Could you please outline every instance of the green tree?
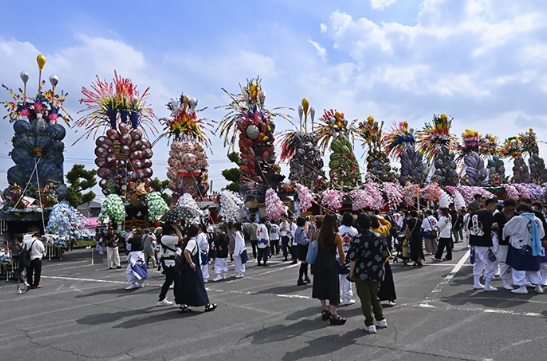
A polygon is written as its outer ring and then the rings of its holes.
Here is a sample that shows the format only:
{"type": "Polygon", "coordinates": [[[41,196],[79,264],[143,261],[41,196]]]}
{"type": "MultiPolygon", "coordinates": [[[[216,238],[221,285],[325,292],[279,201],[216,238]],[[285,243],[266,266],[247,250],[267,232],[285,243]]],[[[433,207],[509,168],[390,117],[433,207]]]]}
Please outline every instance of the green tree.
{"type": "Polygon", "coordinates": [[[241,170],[240,172],[239,167],[242,162],[238,152],[233,152],[228,154],[228,158],[231,162],[236,164],[238,167],[231,168],[223,170],[221,173],[226,180],[230,182],[226,187],[226,189],[236,192],[239,192],[240,184],[241,170]]]}
{"type": "Polygon", "coordinates": [[[169,181],[170,180],[161,180],[157,177],[155,177],[155,178],[151,180],[150,188],[159,193],[160,193],[161,197],[165,200],[167,204],[169,204],[171,197],[168,193],[164,192],[168,189],[169,181]]]}
{"type": "Polygon", "coordinates": [[[93,191],[83,192],[94,187],[98,183],[95,177],[96,173],[96,170],[86,170],[84,165],[80,164],[75,164],[71,170],[66,175],[68,185],[67,200],[71,206],[76,207],[84,203],[92,202],[95,199],[96,195],[93,191]]]}

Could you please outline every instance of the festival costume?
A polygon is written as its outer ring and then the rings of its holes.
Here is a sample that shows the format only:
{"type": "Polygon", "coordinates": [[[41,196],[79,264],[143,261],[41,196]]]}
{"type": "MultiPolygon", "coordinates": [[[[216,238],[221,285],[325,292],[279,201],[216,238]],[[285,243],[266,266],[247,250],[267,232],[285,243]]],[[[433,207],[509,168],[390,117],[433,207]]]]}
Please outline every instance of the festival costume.
{"type": "Polygon", "coordinates": [[[473,267],[474,285],[474,289],[497,290],[489,285],[495,276],[496,262],[493,247],[492,234],[493,214],[485,210],[480,210],[472,214],[468,223],[469,235],[469,244],[475,248],[475,262],[473,267]],[[480,284],[480,278],[484,270],[485,285],[480,284]]]}
{"type": "Polygon", "coordinates": [[[541,221],[532,213],[524,213],[514,217],[505,225],[503,232],[503,237],[510,237],[510,243],[506,263],[512,267],[512,271],[513,281],[516,286],[522,287],[527,284],[526,277],[532,284],[541,285],[543,280],[540,273],[541,263],[541,258],[544,252],[540,240],[546,235],[541,221]]]}
{"type": "Polygon", "coordinates": [[[245,272],[246,268],[244,263],[242,263],[241,255],[246,249],[244,237],[240,231],[236,231],[235,235],[234,254],[234,268],[235,276],[239,278],[239,277],[243,277],[245,272]]]}

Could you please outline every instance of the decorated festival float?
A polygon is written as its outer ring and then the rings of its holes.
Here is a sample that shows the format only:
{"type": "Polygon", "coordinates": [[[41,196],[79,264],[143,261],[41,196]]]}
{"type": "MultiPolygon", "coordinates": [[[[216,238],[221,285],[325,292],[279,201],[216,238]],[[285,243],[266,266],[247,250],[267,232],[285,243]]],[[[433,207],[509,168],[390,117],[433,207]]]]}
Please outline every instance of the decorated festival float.
{"type": "Polygon", "coordinates": [[[350,123],[345,117],[343,113],[331,109],[325,112],[319,120],[320,122],[317,131],[319,142],[319,147],[324,154],[329,145],[332,152],[329,159],[329,188],[332,188],[345,191],[359,187],[361,183],[361,174],[358,162],[354,153],[352,140],[354,135],[354,121],[350,123]]]}
{"type": "Polygon", "coordinates": [[[454,186],[458,184],[459,180],[458,174],[456,168],[455,156],[454,151],[457,145],[455,136],[450,133],[451,124],[453,119],[448,119],[447,115],[443,113],[439,116],[435,114],[431,123],[426,123],[424,127],[417,135],[419,142],[419,149],[423,155],[430,164],[426,179],[426,182],[435,182],[441,185],[448,186],[454,186]]]}
{"type": "Polygon", "coordinates": [[[161,118],[160,122],[164,125],[164,132],[160,137],[167,137],[171,143],[169,155],[167,177],[169,181],[169,188],[177,199],[185,193],[189,194],[195,199],[203,200],[209,191],[208,180],[208,162],[205,150],[210,148],[211,144],[207,133],[212,133],[213,122],[198,116],[198,113],[206,109],[196,110],[198,101],[185,95],[181,95],[179,99],[171,99],[167,106],[171,113],[171,118],[161,118]]]}
{"type": "Polygon", "coordinates": [[[126,215],[122,221],[116,218],[117,225],[127,228],[134,226],[143,227],[149,225],[146,196],[150,191],[151,178],[153,174],[152,165],[152,145],[148,138],[147,127],[152,133],[156,131],[153,121],[155,117],[153,111],[146,103],[149,87],[141,94],[131,80],[121,77],[115,72],[114,79],[112,83],[98,79],[91,85],[90,89],[82,87],[83,98],[79,102],[85,104],[86,108],[80,111],[86,113],[75,122],[75,126],[84,130],[84,134],[78,139],[95,137],[95,163],[98,167],[97,174],[101,179],[99,184],[104,195],[111,197],[120,197],[125,207],[126,215]],[[96,137],[99,132],[104,134],[96,137]]]}
{"type": "Polygon", "coordinates": [[[409,183],[421,184],[424,176],[423,156],[416,148],[416,142],[414,129],[410,128],[407,122],[405,121],[393,125],[391,129],[383,136],[382,142],[388,156],[392,157],[400,162],[400,174],[398,180],[402,187],[409,183]]]}
{"type": "Polygon", "coordinates": [[[44,90],[46,82],[42,78],[42,71],[47,59],[42,55],[38,55],[37,60],[39,72],[38,81],[38,90],[36,96],[28,96],[27,85],[30,78],[28,72],[21,72],[20,77],[23,83],[23,88],[16,92],[2,84],[5,89],[10,92],[13,100],[3,102],[8,112],[6,116],[13,125],[14,133],[12,140],[13,149],[9,153],[15,165],[8,170],[7,175],[9,186],[3,192],[5,202],[0,214],[0,218],[6,221],[9,234],[43,231],[46,226],[53,206],[66,198],[67,188],[64,182],[63,155],[66,131],[60,120],[68,125],[71,119],[63,107],[67,94],[56,89],[59,79],[56,75],[50,76],[51,89],[44,90]]]}
{"type": "Polygon", "coordinates": [[[366,149],[367,155],[366,159],[367,163],[367,172],[366,177],[370,180],[381,182],[391,182],[395,178],[391,170],[390,162],[387,153],[384,148],[382,141],[383,137],[383,122],[379,125],[377,121],[375,121],[373,116],[369,116],[366,122],[359,123],[357,130],[357,135],[362,139],[364,148],[366,149]]]}
{"type": "Polygon", "coordinates": [[[313,190],[322,189],[326,183],[323,168],[324,164],[321,152],[318,146],[318,136],[315,132],[315,126],[314,122],[315,112],[314,108],[309,106],[309,102],[305,97],[298,108],[299,120],[299,126],[284,132],[281,137],[281,150],[280,159],[285,162],[288,162],[290,166],[289,181],[301,184],[313,190]],[[308,132],[308,117],[311,119],[311,125],[310,132],[308,132]]]}
{"type": "MultiPolygon", "coordinates": [[[[314,120],[315,116],[315,111],[313,107],[310,107],[308,99],[304,98],[298,108],[299,122],[298,128],[293,123],[293,128],[282,133],[280,140],[281,150],[280,159],[290,164],[289,180],[290,184],[285,184],[284,194],[286,198],[283,204],[279,203],[272,192],[270,192],[267,202],[268,213],[275,213],[274,209],[278,209],[278,212],[284,212],[285,203],[292,206],[296,214],[300,213],[302,201],[299,197],[301,193],[295,192],[295,188],[302,187],[312,191],[319,191],[325,188],[327,182],[323,168],[324,166],[323,156],[318,144],[318,136],[316,132],[314,120]],[[308,117],[311,121],[311,125],[308,132],[308,117]],[[294,196],[294,203],[290,201],[290,196],[294,196]]],[[[307,211],[309,206],[302,211],[307,211]]]]}
{"type": "MultiPolygon", "coordinates": [[[[246,198],[247,204],[253,214],[257,214],[260,208],[265,211],[263,205],[267,189],[271,189],[276,192],[282,191],[280,187],[285,176],[281,175],[281,168],[277,162],[275,150],[275,127],[274,118],[278,117],[289,120],[287,115],[271,111],[265,108],[266,95],[262,89],[260,78],[248,80],[245,87],[240,86],[240,94],[232,94],[223,89],[231,100],[230,104],[219,107],[228,111],[219,124],[220,135],[224,137],[224,145],[229,147],[229,152],[234,150],[237,143],[241,159],[240,172],[240,194],[246,198]]],[[[273,108],[274,111],[282,108],[273,108]]]]}
{"type": "Polygon", "coordinates": [[[460,151],[460,155],[463,162],[461,173],[462,184],[473,186],[487,186],[489,183],[489,169],[485,166],[485,162],[479,153],[479,149],[484,146],[484,141],[481,135],[477,131],[466,129],[462,136],[462,145],[457,149],[460,151]]]}

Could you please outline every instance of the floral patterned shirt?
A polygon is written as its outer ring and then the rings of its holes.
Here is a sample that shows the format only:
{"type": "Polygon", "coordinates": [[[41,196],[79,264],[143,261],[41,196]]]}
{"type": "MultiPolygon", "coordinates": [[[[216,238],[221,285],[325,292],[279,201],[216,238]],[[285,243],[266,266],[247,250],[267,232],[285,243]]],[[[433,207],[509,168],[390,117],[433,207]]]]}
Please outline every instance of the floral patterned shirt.
{"type": "Polygon", "coordinates": [[[374,232],[371,230],[366,230],[365,232],[361,232],[352,238],[348,255],[349,261],[355,261],[355,274],[356,278],[362,281],[381,281],[384,276],[384,264],[388,255],[385,240],[379,233],[374,232]]]}

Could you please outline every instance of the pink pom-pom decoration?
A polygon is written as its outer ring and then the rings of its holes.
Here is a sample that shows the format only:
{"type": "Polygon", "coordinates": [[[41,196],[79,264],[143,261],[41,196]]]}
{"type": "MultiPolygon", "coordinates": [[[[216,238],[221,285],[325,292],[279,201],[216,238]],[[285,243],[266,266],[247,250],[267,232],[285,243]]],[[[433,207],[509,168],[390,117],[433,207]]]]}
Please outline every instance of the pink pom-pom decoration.
{"type": "Polygon", "coordinates": [[[387,197],[389,207],[396,209],[403,201],[403,191],[402,187],[398,184],[389,182],[383,182],[382,185],[383,190],[387,197]]]}
{"type": "Polygon", "coordinates": [[[518,192],[520,197],[523,198],[531,198],[531,193],[529,189],[523,185],[521,184],[516,183],[512,185],[514,186],[514,187],[518,192]]]}
{"type": "Polygon", "coordinates": [[[366,182],[363,186],[363,190],[372,198],[372,203],[370,208],[377,208],[379,209],[384,207],[385,205],[385,201],[381,192],[378,184],[368,181],[370,182],[366,182]]]}
{"type": "Polygon", "coordinates": [[[503,184],[502,186],[505,190],[507,194],[508,197],[512,199],[517,200],[519,199],[519,193],[516,188],[512,185],[508,184],[503,184]]]}
{"type": "Polygon", "coordinates": [[[358,190],[352,190],[349,194],[349,196],[352,200],[352,210],[356,211],[359,210],[365,209],[369,209],[373,207],[374,201],[372,197],[365,191],[361,189],[356,189],[358,190]]]}
{"type": "Polygon", "coordinates": [[[336,211],[340,209],[342,206],[342,196],[340,192],[334,189],[330,189],[323,192],[323,198],[321,202],[322,205],[326,208],[332,211],[336,211]]]}
{"type": "Polygon", "coordinates": [[[429,183],[422,191],[422,196],[426,199],[431,202],[435,202],[439,201],[441,196],[442,190],[438,184],[436,183],[429,183]]]}
{"type": "Polygon", "coordinates": [[[421,189],[419,185],[410,183],[406,184],[403,190],[403,199],[407,207],[413,207],[416,203],[421,197],[421,189]]]}
{"type": "Polygon", "coordinates": [[[301,184],[297,183],[296,186],[296,192],[300,201],[300,211],[302,212],[306,212],[312,205],[312,203],[314,199],[314,197],[310,190],[305,186],[301,184]]]}
{"type": "Polygon", "coordinates": [[[272,218],[270,219],[276,218],[286,213],[286,207],[281,200],[275,191],[270,187],[266,192],[265,197],[266,213],[267,217],[272,218]]]}

